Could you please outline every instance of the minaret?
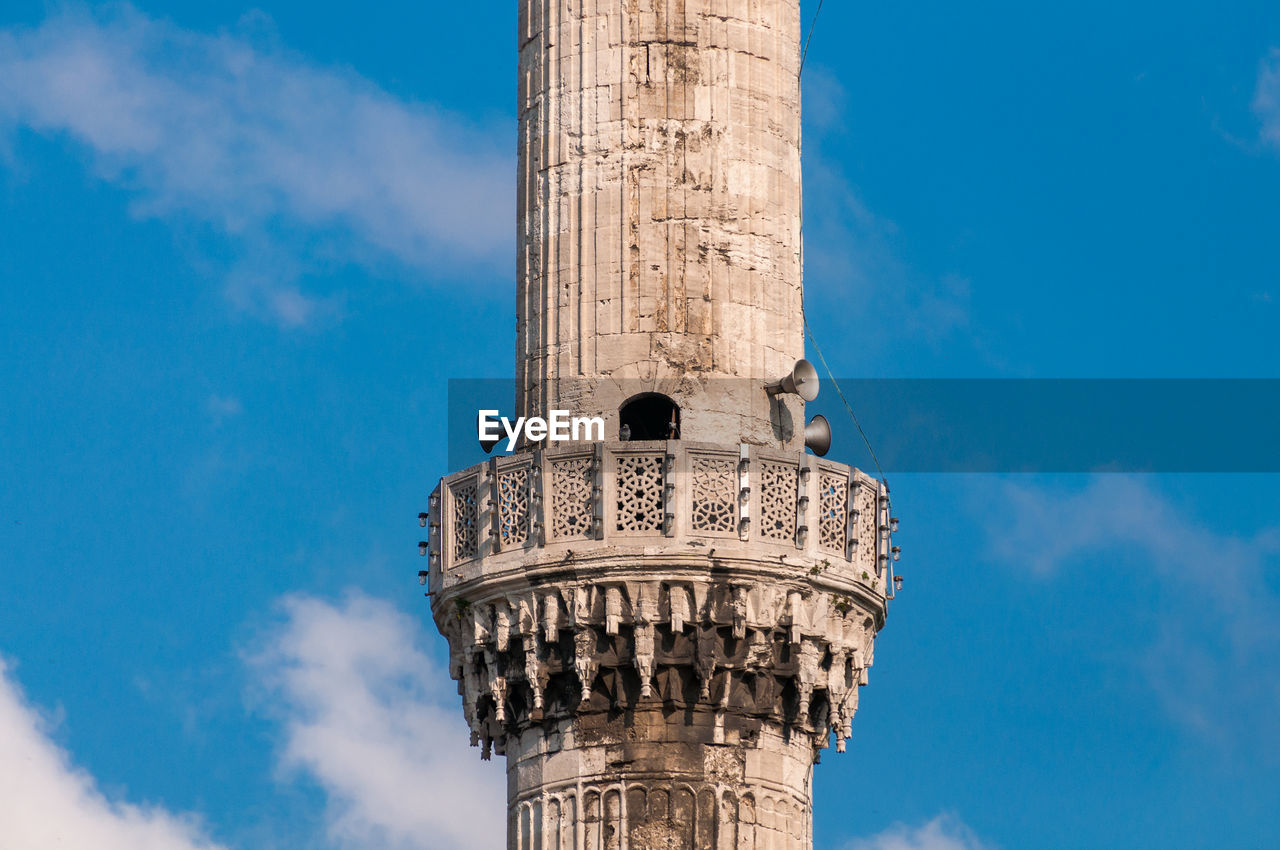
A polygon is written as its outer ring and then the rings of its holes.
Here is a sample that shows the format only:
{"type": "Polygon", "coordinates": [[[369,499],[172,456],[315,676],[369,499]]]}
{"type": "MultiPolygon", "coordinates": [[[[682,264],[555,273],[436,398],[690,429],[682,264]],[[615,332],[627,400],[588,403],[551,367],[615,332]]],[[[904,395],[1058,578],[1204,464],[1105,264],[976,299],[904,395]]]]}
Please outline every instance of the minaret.
{"type": "Polygon", "coordinates": [[[434,619],[447,640],[473,744],[508,759],[509,850],[808,850],[811,846],[811,778],[816,757],[833,737],[842,752],[885,616],[891,561],[888,491],[871,476],[805,451],[803,384],[778,384],[802,356],[799,0],[520,0],[517,414],[548,417],[553,409],[605,420],[605,441],[530,443],[443,479],[430,498],[429,577],[434,619]]]}

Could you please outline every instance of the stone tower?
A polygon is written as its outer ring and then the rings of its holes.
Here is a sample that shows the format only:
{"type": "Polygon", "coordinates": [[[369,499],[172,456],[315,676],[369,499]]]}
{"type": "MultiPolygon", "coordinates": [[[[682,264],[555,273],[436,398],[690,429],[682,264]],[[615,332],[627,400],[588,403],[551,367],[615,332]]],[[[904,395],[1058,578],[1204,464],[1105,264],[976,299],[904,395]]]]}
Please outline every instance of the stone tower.
{"type": "Polygon", "coordinates": [[[509,850],[808,850],[811,846],[811,780],[814,761],[833,735],[842,752],[887,608],[891,525],[887,491],[871,476],[805,452],[803,400],[766,389],[802,358],[799,0],[520,0],[517,413],[545,417],[554,409],[606,420],[605,441],[532,444],[444,478],[430,498],[429,577],[434,619],[447,640],[473,743],[508,760],[509,850]]]}

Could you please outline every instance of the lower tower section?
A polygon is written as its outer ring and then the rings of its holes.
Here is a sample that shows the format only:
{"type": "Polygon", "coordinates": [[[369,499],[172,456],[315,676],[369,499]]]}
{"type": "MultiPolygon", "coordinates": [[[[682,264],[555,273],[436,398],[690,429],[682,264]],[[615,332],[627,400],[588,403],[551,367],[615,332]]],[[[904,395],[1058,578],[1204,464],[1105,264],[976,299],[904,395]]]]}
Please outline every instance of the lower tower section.
{"type": "Polygon", "coordinates": [[[509,850],[809,850],[812,766],[832,737],[843,752],[886,610],[891,547],[888,496],[874,480],[852,468],[807,455],[762,448],[671,442],[587,444],[498,458],[446,478],[431,499],[430,578],[434,618],[451,646],[451,673],[458,682],[473,745],[508,758],[509,850]]]}
{"type": "Polygon", "coordinates": [[[796,850],[811,847],[810,785],[814,752],[808,739],[789,738],[765,727],[745,740],[736,734],[723,735],[714,710],[673,710],[658,706],[623,713],[590,715],[560,724],[554,733],[530,732],[507,744],[511,848],[550,850],[625,848],[632,850],[773,848],[796,850]]]}

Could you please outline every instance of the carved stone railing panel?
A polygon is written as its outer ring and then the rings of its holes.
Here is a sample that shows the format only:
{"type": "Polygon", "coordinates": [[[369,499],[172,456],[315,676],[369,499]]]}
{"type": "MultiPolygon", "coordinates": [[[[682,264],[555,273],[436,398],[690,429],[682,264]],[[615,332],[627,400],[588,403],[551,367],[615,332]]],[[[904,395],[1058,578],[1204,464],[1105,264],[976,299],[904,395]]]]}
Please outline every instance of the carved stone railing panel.
{"type": "Polygon", "coordinates": [[[690,517],[692,530],[698,533],[736,535],[738,524],[738,496],[739,490],[738,457],[730,454],[700,454],[693,454],[690,460],[690,517]]]}
{"type": "Polygon", "coordinates": [[[595,472],[592,455],[582,455],[573,457],[553,459],[550,463],[550,495],[548,512],[550,519],[550,537],[554,540],[584,539],[592,534],[594,515],[593,504],[595,472]]]}
{"type": "Polygon", "coordinates": [[[477,476],[470,476],[453,483],[449,488],[449,508],[452,545],[450,552],[452,560],[456,563],[474,558],[479,554],[480,534],[480,483],[477,476]]]}
{"type": "Polygon", "coordinates": [[[877,522],[878,509],[877,504],[877,488],[865,484],[856,489],[857,496],[854,509],[857,513],[854,523],[857,530],[855,538],[857,542],[855,563],[858,570],[865,575],[865,581],[877,576],[877,556],[879,549],[877,522]]]}
{"type": "Polygon", "coordinates": [[[796,522],[798,471],[796,464],[762,459],[759,465],[759,535],[766,539],[781,541],[794,540],[796,533],[796,522]]]}
{"type": "Polygon", "coordinates": [[[529,465],[522,465],[500,469],[497,475],[498,506],[497,515],[500,547],[504,549],[522,546],[529,540],[531,529],[531,500],[530,496],[531,470],[529,465]]]}
{"type": "Polygon", "coordinates": [[[665,506],[665,455],[652,453],[634,454],[616,455],[613,487],[615,509],[615,530],[625,534],[662,533],[664,528],[665,506]]]}
{"type": "Polygon", "coordinates": [[[846,541],[849,524],[848,510],[849,494],[849,475],[819,468],[818,474],[818,544],[820,548],[843,555],[846,550],[846,541]]]}

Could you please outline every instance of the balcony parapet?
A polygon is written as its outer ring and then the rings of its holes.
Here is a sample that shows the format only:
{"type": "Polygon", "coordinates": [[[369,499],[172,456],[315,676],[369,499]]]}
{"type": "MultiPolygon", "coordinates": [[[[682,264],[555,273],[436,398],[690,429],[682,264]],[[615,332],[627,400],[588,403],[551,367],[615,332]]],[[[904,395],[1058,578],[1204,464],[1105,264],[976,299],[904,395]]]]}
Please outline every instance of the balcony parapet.
{"type": "Polygon", "coordinates": [[[803,453],[782,452],[752,445],[731,446],[674,441],[579,443],[497,457],[443,478],[431,497],[429,544],[431,588],[438,596],[461,584],[573,562],[580,567],[594,564],[661,562],[670,567],[705,565],[709,556],[729,566],[774,562],[778,570],[838,586],[861,585],[861,591],[884,597],[889,565],[888,496],[879,482],[856,468],[803,453]]]}

